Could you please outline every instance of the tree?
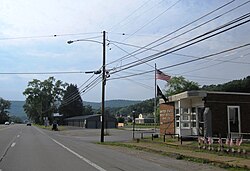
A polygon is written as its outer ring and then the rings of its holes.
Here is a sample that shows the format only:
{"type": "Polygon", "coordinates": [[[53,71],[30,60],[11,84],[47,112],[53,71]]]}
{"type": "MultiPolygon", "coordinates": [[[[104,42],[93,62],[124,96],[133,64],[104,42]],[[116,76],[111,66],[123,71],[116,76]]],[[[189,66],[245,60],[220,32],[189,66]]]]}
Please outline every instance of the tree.
{"type": "Polygon", "coordinates": [[[70,117],[83,115],[83,102],[80,95],[79,91],[76,85],[70,84],[67,88],[63,97],[62,103],[59,108],[59,112],[62,114],[63,114],[64,118],[66,118],[70,117]]]}
{"type": "Polygon", "coordinates": [[[247,77],[239,80],[234,80],[223,84],[213,85],[204,85],[202,88],[202,90],[213,91],[217,91],[234,92],[241,92],[250,93],[250,76],[247,77]]]}
{"type": "Polygon", "coordinates": [[[92,106],[88,105],[84,106],[83,107],[83,115],[93,115],[94,113],[93,108],[92,110],[92,106]]]}
{"type": "Polygon", "coordinates": [[[23,107],[29,119],[33,120],[36,123],[43,124],[44,122],[44,117],[48,117],[49,120],[52,121],[52,114],[53,112],[57,112],[58,108],[58,105],[61,101],[65,91],[65,87],[69,84],[63,82],[59,80],[57,80],[53,77],[49,77],[47,80],[41,81],[37,79],[34,79],[28,83],[28,86],[23,93],[26,97],[25,103],[23,107]]]}
{"type": "Polygon", "coordinates": [[[10,101],[5,100],[2,98],[0,98],[0,124],[1,124],[9,120],[9,114],[8,116],[9,112],[8,109],[10,109],[11,105],[10,101]]]}
{"type": "Polygon", "coordinates": [[[167,87],[168,87],[166,91],[166,95],[169,96],[180,93],[185,91],[198,90],[199,90],[199,86],[198,83],[191,81],[186,80],[184,77],[180,76],[181,77],[172,77],[168,82],[167,87]]]}

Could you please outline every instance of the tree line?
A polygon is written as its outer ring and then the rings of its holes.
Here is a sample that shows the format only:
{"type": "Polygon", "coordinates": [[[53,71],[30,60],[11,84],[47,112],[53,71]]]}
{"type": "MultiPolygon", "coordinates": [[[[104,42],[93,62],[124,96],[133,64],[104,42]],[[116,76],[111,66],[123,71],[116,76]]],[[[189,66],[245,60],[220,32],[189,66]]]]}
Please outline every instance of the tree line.
{"type": "Polygon", "coordinates": [[[49,120],[51,124],[55,118],[53,115],[54,113],[58,113],[62,114],[61,120],[68,117],[78,116],[82,115],[93,114],[92,108],[89,106],[83,106],[83,102],[81,98],[80,93],[76,85],[66,83],[61,81],[62,80],[57,80],[53,77],[49,77],[49,78],[43,81],[37,79],[33,79],[33,80],[29,82],[27,87],[23,93],[26,98],[25,103],[23,107],[29,119],[36,123],[40,124],[44,124],[45,120],[49,120]]]}
{"type": "MultiPolygon", "coordinates": [[[[180,76],[178,77],[172,77],[168,82],[166,85],[166,89],[167,90],[163,91],[166,97],[177,94],[182,92],[194,90],[214,91],[235,92],[241,92],[250,93],[250,75],[245,78],[237,80],[234,80],[223,84],[213,85],[205,85],[201,87],[197,82],[190,81],[183,77],[184,76],[180,76]]],[[[121,108],[111,109],[118,115],[116,116],[121,116],[124,114],[131,114],[134,109],[138,115],[138,113],[148,114],[152,116],[153,116],[154,110],[154,99],[150,99],[140,103],[126,107],[121,108]]],[[[159,110],[158,108],[156,115],[156,119],[159,120],[159,110]]]]}
{"type": "MultiPolygon", "coordinates": [[[[84,115],[88,115],[96,113],[100,113],[100,110],[94,111],[91,106],[84,106],[83,101],[78,90],[77,85],[65,83],[60,80],[56,80],[54,77],[50,77],[43,81],[35,79],[29,82],[27,87],[23,93],[26,98],[25,103],[23,107],[28,117],[33,121],[40,124],[43,124],[46,117],[52,122],[54,118],[53,117],[53,113],[58,113],[63,114],[62,119],[69,117],[84,115]]],[[[186,91],[195,90],[221,91],[240,92],[250,92],[250,76],[239,80],[235,80],[224,84],[212,85],[205,85],[201,87],[198,83],[188,80],[181,76],[179,77],[172,77],[166,85],[166,89],[167,90],[163,91],[166,97],[179,93],[186,91]]],[[[154,110],[154,99],[149,99],[137,104],[119,108],[107,108],[105,112],[106,114],[119,116],[120,115],[128,114],[132,115],[132,111],[136,111],[137,114],[141,113],[146,114],[153,116],[154,110]]],[[[8,110],[5,110],[10,108],[10,102],[5,100],[1,98],[0,101],[1,105],[0,112],[0,121],[2,122],[8,119],[8,110]]],[[[156,114],[159,115],[159,112],[156,114]]]]}

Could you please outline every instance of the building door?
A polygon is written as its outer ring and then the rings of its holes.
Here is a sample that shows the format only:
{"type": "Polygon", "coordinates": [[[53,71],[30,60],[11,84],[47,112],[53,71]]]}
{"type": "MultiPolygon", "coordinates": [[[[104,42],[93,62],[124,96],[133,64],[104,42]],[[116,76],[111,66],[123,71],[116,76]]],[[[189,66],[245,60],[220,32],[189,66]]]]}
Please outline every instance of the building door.
{"type": "Polygon", "coordinates": [[[228,106],[228,130],[229,134],[233,132],[234,133],[239,133],[241,132],[240,117],[240,107],[238,106],[228,106]]]}

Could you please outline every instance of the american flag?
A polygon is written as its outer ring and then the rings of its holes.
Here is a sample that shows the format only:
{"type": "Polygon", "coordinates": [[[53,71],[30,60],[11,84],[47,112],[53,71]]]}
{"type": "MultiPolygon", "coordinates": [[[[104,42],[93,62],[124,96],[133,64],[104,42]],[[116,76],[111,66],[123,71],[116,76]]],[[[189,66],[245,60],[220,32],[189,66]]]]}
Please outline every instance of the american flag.
{"type": "Polygon", "coordinates": [[[232,147],[234,145],[232,137],[230,140],[230,144],[228,144],[232,147]]]}
{"type": "Polygon", "coordinates": [[[213,139],[210,137],[208,137],[208,143],[209,145],[213,144],[213,139]]]}
{"type": "Polygon", "coordinates": [[[220,138],[219,137],[218,144],[222,145],[222,139],[220,138]]]}
{"type": "Polygon", "coordinates": [[[171,79],[171,76],[165,74],[159,70],[156,70],[156,79],[158,79],[168,81],[171,79]]]}
{"type": "Polygon", "coordinates": [[[238,143],[238,147],[239,146],[241,145],[243,141],[242,137],[241,137],[238,143]]]}
{"type": "Polygon", "coordinates": [[[227,138],[225,144],[228,145],[230,144],[230,142],[229,138],[227,138]]]}

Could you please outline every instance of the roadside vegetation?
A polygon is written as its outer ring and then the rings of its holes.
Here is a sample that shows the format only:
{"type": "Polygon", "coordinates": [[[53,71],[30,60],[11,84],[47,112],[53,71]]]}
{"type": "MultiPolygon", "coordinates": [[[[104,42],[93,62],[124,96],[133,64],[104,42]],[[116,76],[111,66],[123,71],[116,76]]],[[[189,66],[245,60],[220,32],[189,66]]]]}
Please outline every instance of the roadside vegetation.
{"type": "MultiPolygon", "coordinates": [[[[214,149],[217,149],[218,145],[216,144],[213,145],[214,150],[210,150],[206,149],[198,148],[198,141],[183,141],[182,143],[176,138],[166,138],[165,143],[163,137],[158,138],[154,138],[153,141],[151,136],[147,136],[142,139],[135,139],[134,141],[126,142],[111,142],[99,143],[99,144],[119,147],[148,152],[170,157],[175,158],[179,160],[184,160],[213,165],[229,170],[234,170],[238,171],[245,170],[250,170],[248,167],[243,164],[237,164],[237,162],[241,160],[245,160],[246,162],[250,162],[250,153],[249,155],[250,147],[250,142],[244,142],[239,148],[241,149],[241,153],[235,152],[234,153],[230,152],[218,152],[214,149]],[[220,160],[217,158],[224,158],[224,159],[228,158],[228,160],[220,160]],[[244,154],[242,152],[243,149],[248,153],[244,154]],[[235,160],[235,162],[227,162],[231,160],[235,160]]],[[[233,147],[237,150],[239,147],[233,147]]]]}

